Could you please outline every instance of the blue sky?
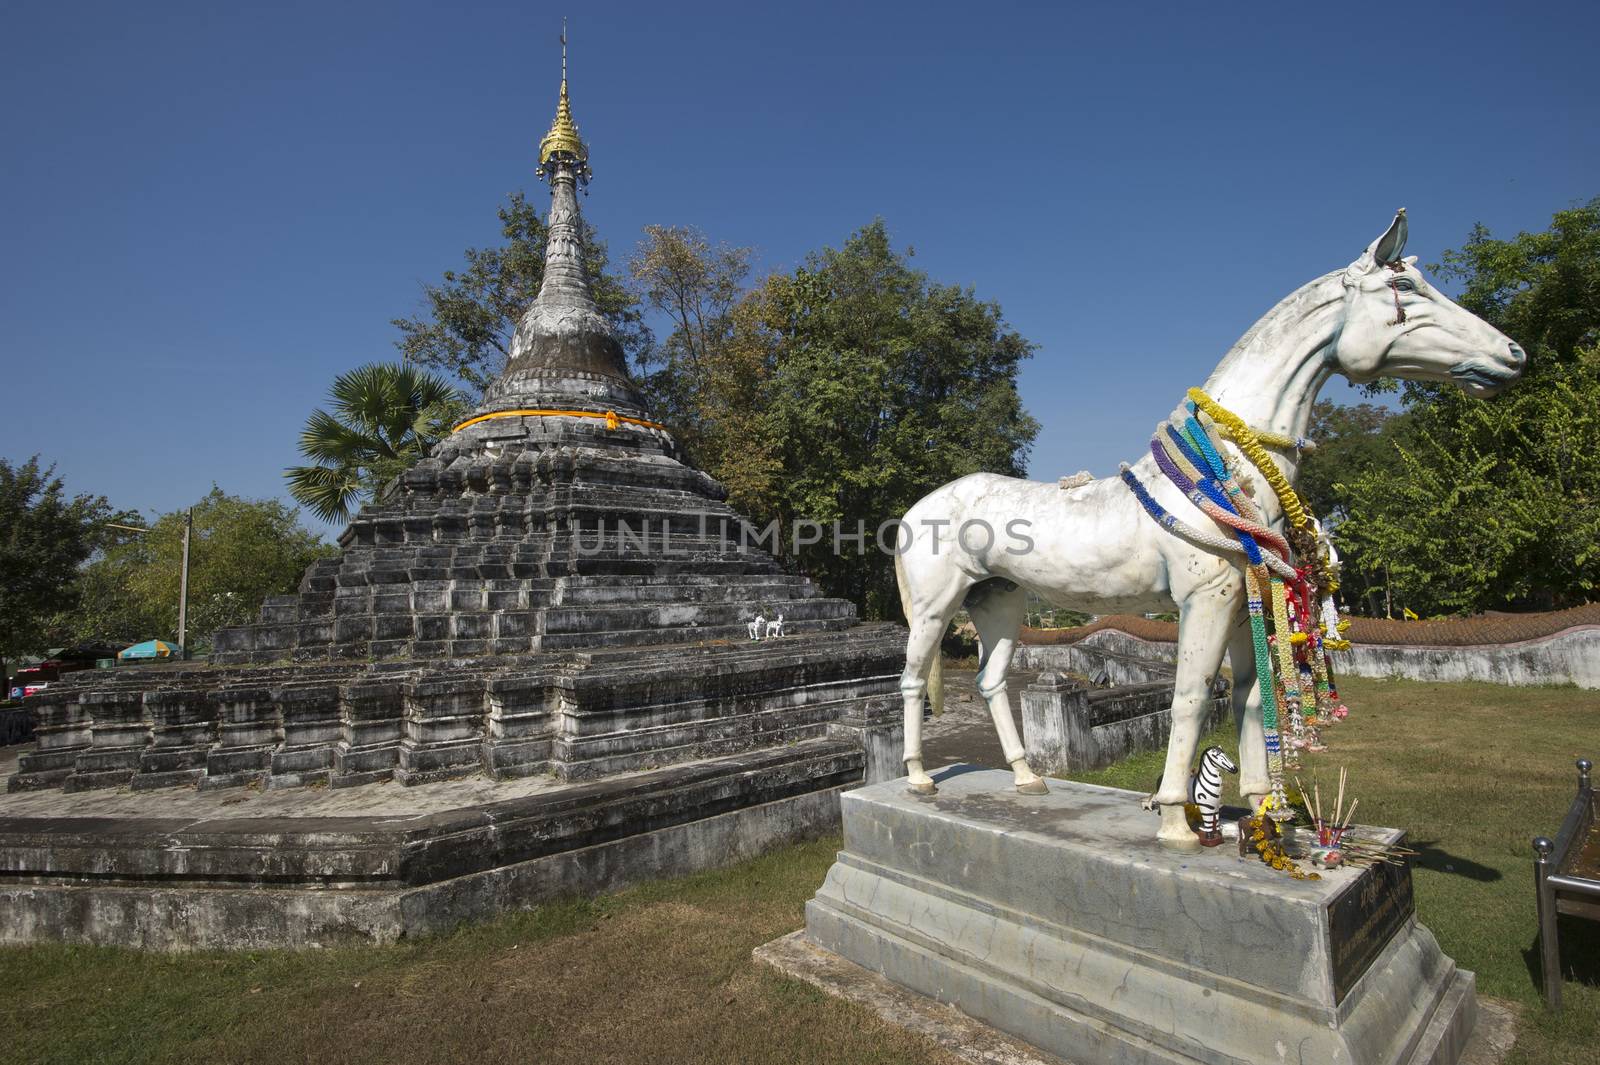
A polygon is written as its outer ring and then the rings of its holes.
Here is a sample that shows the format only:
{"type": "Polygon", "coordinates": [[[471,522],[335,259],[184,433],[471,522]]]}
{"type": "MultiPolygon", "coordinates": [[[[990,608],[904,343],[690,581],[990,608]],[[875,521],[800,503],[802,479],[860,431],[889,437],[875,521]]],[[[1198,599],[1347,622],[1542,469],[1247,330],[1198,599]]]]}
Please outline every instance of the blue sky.
{"type": "Polygon", "coordinates": [[[879,215],[934,278],[972,285],[1040,348],[1020,381],[1026,405],[1043,424],[1030,473],[1048,479],[1086,467],[1103,476],[1141,451],[1153,424],[1278,297],[1355,256],[1403,204],[1412,218],[1410,251],[1432,262],[1480,220],[1500,235],[1544,227],[1551,212],[1600,193],[1600,74],[1592,52],[1600,22],[1595,4],[1392,5],[1058,5],[334,4],[30,4],[8,6],[0,34],[0,364],[10,401],[0,422],[0,456],[54,460],[70,486],[140,510],[173,510],[217,485],[248,496],[280,496],[299,428],[338,371],[394,355],[391,319],[415,311],[420,287],[496,236],[495,207],[516,188],[544,198],[531,170],[558,88],[560,15],[571,15],[573,103],[597,173],[584,209],[620,259],[648,223],[695,225],[781,269],[879,215]]]}

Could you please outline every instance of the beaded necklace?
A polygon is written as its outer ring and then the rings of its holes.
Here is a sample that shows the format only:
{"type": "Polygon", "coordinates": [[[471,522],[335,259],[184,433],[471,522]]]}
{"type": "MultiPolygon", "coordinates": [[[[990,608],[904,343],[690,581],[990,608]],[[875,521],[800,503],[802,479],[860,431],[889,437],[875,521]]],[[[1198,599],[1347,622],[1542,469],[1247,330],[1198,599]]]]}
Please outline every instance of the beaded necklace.
{"type": "Polygon", "coordinates": [[[1319,526],[1265,447],[1311,449],[1311,441],[1254,429],[1199,389],[1189,389],[1187,400],[1151,438],[1151,454],[1159,470],[1195,507],[1234,534],[1232,540],[1187,524],[1160,505],[1125,463],[1119,473],[1145,511],[1167,531],[1205,547],[1245,557],[1243,567],[1271,796],[1267,815],[1278,821],[1292,819],[1284,781],[1284,754],[1279,718],[1292,724],[1297,748],[1307,746],[1308,727],[1340,717],[1327,652],[1349,644],[1339,637],[1343,627],[1333,607],[1334,581],[1319,526]],[[1232,441],[1274,490],[1288,525],[1288,536],[1273,531],[1216,442],[1217,436],[1232,441]],[[1321,625],[1310,606],[1321,598],[1321,625]],[[1304,713],[1308,695],[1316,710],[1313,718],[1304,713]],[[1296,555],[1308,561],[1298,568],[1293,563],[1296,555]],[[1272,636],[1268,635],[1267,617],[1270,609],[1272,636]]]}

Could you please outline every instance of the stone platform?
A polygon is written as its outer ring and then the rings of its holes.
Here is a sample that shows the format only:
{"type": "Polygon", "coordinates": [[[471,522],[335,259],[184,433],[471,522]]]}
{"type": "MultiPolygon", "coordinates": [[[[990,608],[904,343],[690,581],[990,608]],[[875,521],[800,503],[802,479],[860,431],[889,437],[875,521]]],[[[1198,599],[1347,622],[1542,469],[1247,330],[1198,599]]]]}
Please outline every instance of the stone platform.
{"type": "Polygon", "coordinates": [[[897,682],[903,659],[904,630],[878,623],[754,642],[741,640],[453,659],[260,665],[172,665],[77,672],[28,700],[37,742],[5,785],[11,792],[57,788],[70,792],[115,788],[356,786],[392,779],[408,785],[479,774],[500,780],[547,774],[572,783],[617,773],[821,737],[869,717],[886,729],[897,729],[897,682]]]}
{"type": "Polygon", "coordinates": [[[935,774],[940,794],[919,798],[893,780],[843,795],[845,847],[807,911],[806,941],[1078,1065],[1317,1062],[1359,1065],[1456,1065],[1477,1017],[1473,978],[1444,955],[1413,914],[1408,869],[1393,867],[1328,872],[1320,881],[1295,881],[1226,847],[1199,853],[1169,852],[1154,840],[1155,816],[1141,813],[1136,793],[1052,780],[1048,797],[1018,796],[1007,773],[956,766],[935,774]]]}
{"type": "Polygon", "coordinates": [[[498,782],[476,777],[404,787],[391,783],[345,789],[22,792],[0,796],[0,943],[68,941],[158,949],[303,947],[348,942],[387,942],[564,895],[608,891],[651,877],[684,874],[749,858],[773,846],[837,830],[839,792],[861,783],[869,755],[857,737],[839,736],[614,776],[596,783],[564,784],[547,777],[498,782]]]}

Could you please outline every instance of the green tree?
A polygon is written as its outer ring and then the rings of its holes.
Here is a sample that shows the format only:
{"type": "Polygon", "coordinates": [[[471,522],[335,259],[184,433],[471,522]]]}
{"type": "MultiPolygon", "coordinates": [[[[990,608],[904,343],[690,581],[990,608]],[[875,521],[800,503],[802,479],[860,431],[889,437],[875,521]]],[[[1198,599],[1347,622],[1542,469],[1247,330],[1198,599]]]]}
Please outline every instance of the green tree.
{"type": "Polygon", "coordinates": [[[628,269],[647,306],[674,324],[669,336],[640,360],[640,383],[655,414],[673,427],[675,438],[692,463],[712,473],[728,490],[730,504],[743,513],[769,514],[781,470],[770,412],[771,388],[777,357],[776,340],[766,325],[769,316],[768,288],[747,291],[750,250],[715,244],[693,228],[648,226],[628,269]]]}
{"type": "Polygon", "coordinates": [[[79,566],[113,535],[105,523],[121,517],[103,496],[68,495],[53,466],[42,468],[37,455],[18,466],[0,458],[0,677],[5,676],[5,659],[40,651],[60,637],[51,622],[75,603],[79,594],[79,566]]]}
{"type": "MultiPolygon", "coordinates": [[[[423,314],[392,321],[402,334],[396,344],[407,361],[455,376],[474,394],[479,394],[504,369],[518,321],[537,295],[543,278],[546,226],[534,208],[519,191],[498,212],[504,244],[493,247],[466,250],[464,269],[447,271],[440,282],[423,286],[423,314]]],[[[651,342],[635,297],[621,280],[607,271],[607,248],[583,221],[584,262],[596,303],[613,327],[625,351],[637,356],[647,352],[651,342]]]]}
{"type": "Polygon", "coordinates": [[[1309,435],[1318,446],[1303,456],[1296,488],[1314,511],[1336,534],[1343,559],[1341,598],[1347,604],[1378,614],[1384,613],[1384,592],[1389,587],[1387,571],[1374,553],[1351,550],[1340,530],[1350,513],[1342,485],[1368,473],[1381,480],[1403,476],[1403,460],[1395,443],[1404,438],[1411,419],[1405,412],[1369,403],[1343,405],[1321,400],[1314,406],[1309,435]]]}
{"type": "Polygon", "coordinates": [[[645,248],[658,254],[643,265],[636,256],[634,276],[643,279],[651,304],[672,316],[676,328],[656,352],[655,390],[673,396],[688,425],[676,424],[708,471],[728,486],[730,502],[762,527],[774,519],[787,534],[797,520],[816,521],[827,531],[818,544],[803,546],[796,562],[833,594],[854,599],[869,617],[895,616],[899,609],[890,560],[876,549],[873,538],[881,522],[897,518],[925,493],[950,480],[979,470],[1021,475],[1038,425],[1022,408],[1015,376],[1033,346],[1007,326],[998,304],[979,300],[970,289],[933,282],[892,246],[883,221],[858,230],[841,248],[818,251],[791,273],[775,274],[734,302],[730,292],[743,278],[745,255],[680,231],[658,231],[647,237],[645,248]],[[848,537],[866,531],[865,550],[834,554],[833,523],[848,537]],[[671,264],[670,271],[652,270],[649,261],[671,264]]]}
{"type": "Polygon", "coordinates": [[[299,449],[314,464],[289,468],[286,473],[291,495],[325,521],[346,521],[361,502],[373,499],[382,487],[423,457],[467,409],[461,396],[445,379],[406,364],[372,363],[337,376],[330,390],[332,413],[319,409],[312,413],[301,435],[299,449]]]}
{"type": "MultiPolygon", "coordinates": [[[[797,270],[772,282],[769,300],[778,355],[773,388],[773,417],[783,449],[783,491],[775,502],[779,517],[841,523],[848,533],[862,520],[869,531],[903,514],[917,499],[949,480],[980,471],[1022,476],[1039,424],[1024,411],[1015,381],[1022,361],[1031,355],[1034,346],[1008,326],[997,303],[979,300],[970,288],[934,283],[891,245],[885,224],[880,219],[854,233],[841,248],[816,252],[797,270]]],[[[890,561],[878,551],[834,553],[826,540],[801,554],[801,564],[835,593],[852,598],[872,617],[897,617],[899,608],[890,561]]]]}
{"type": "MultiPolygon", "coordinates": [[[[308,565],[338,552],[301,524],[296,510],[276,500],[252,500],[230,495],[215,487],[192,508],[188,625],[190,650],[205,650],[216,629],[253,621],[265,597],[294,591],[308,565]]],[[[82,569],[80,603],[64,617],[60,627],[76,638],[131,642],[152,637],[176,640],[177,633],[184,511],[165,513],[148,524],[148,532],[108,547],[82,569]]]]}
{"type": "Polygon", "coordinates": [[[745,293],[751,250],[713,243],[694,227],[645,226],[645,234],[629,263],[629,274],[647,306],[674,324],[663,344],[641,355],[639,381],[655,414],[678,428],[678,440],[692,459],[705,466],[714,464],[707,453],[720,435],[714,425],[722,415],[734,413],[720,394],[718,375],[726,375],[738,328],[734,312],[745,293]]]}
{"type": "Polygon", "coordinates": [[[1390,469],[1399,465],[1393,442],[1402,431],[1407,420],[1402,412],[1369,403],[1343,405],[1324,400],[1315,403],[1308,434],[1317,446],[1302,457],[1296,488],[1318,517],[1339,520],[1343,517],[1345,499],[1335,488],[1337,481],[1346,480],[1370,468],[1390,469]]]}
{"type": "Polygon", "coordinates": [[[1398,465],[1377,462],[1330,474],[1348,509],[1339,531],[1349,565],[1372,581],[1381,573],[1394,596],[1396,610],[1405,605],[1423,614],[1500,608],[1545,609],[1586,601],[1600,585],[1600,202],[1600,198],[1555,215],[1549,229],[1499,241],[1478,225],[1462,249],[1446,253],[1439,273],[1464,284],[1460,302],[1516,339],[1530,355],[1525,377],[1492,401],[1475,400],[1448,386],[1408,383],[1403,391],[1404,415],[1389,441],[1398,465]]]}

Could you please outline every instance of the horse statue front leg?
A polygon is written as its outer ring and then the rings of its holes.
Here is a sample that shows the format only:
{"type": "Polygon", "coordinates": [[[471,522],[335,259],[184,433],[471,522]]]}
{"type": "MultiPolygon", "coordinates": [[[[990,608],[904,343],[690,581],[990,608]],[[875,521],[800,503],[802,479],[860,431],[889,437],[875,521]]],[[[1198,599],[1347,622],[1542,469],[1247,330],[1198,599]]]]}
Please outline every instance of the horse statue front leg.
{"type": "MultiPolygon", "coordinates": [[[[1195,590],[1180,603],[1178,648],[1168,753],[1160,785],[1152,800],[1160,806],[1161,824],[1156,838],[1168,846],[1199,849],[1200,839],[1188,825],[1183,805],[1188,801],[1188,784],[1215,678],[1228,642],[1232,623],[1239,605],[1237,596],[1228,594],[1225,583],[1217,580],[1195,590]]],[[[1237,583],[1237,576],[1230,573],[1229,577],[1237,583]]]]}
{"type": "Polygon", "coordinates": [[[1231,705],[1238,740],[1240,770],[1239,793],[1254,810],[1271,791],[1266,755],[1260,689],[1258,685],[1254,645],[1249,625],[1248,614],[1240,612],[1232,625],[1228,645],[1228,656],[1232,672],[1231,705]]]}

